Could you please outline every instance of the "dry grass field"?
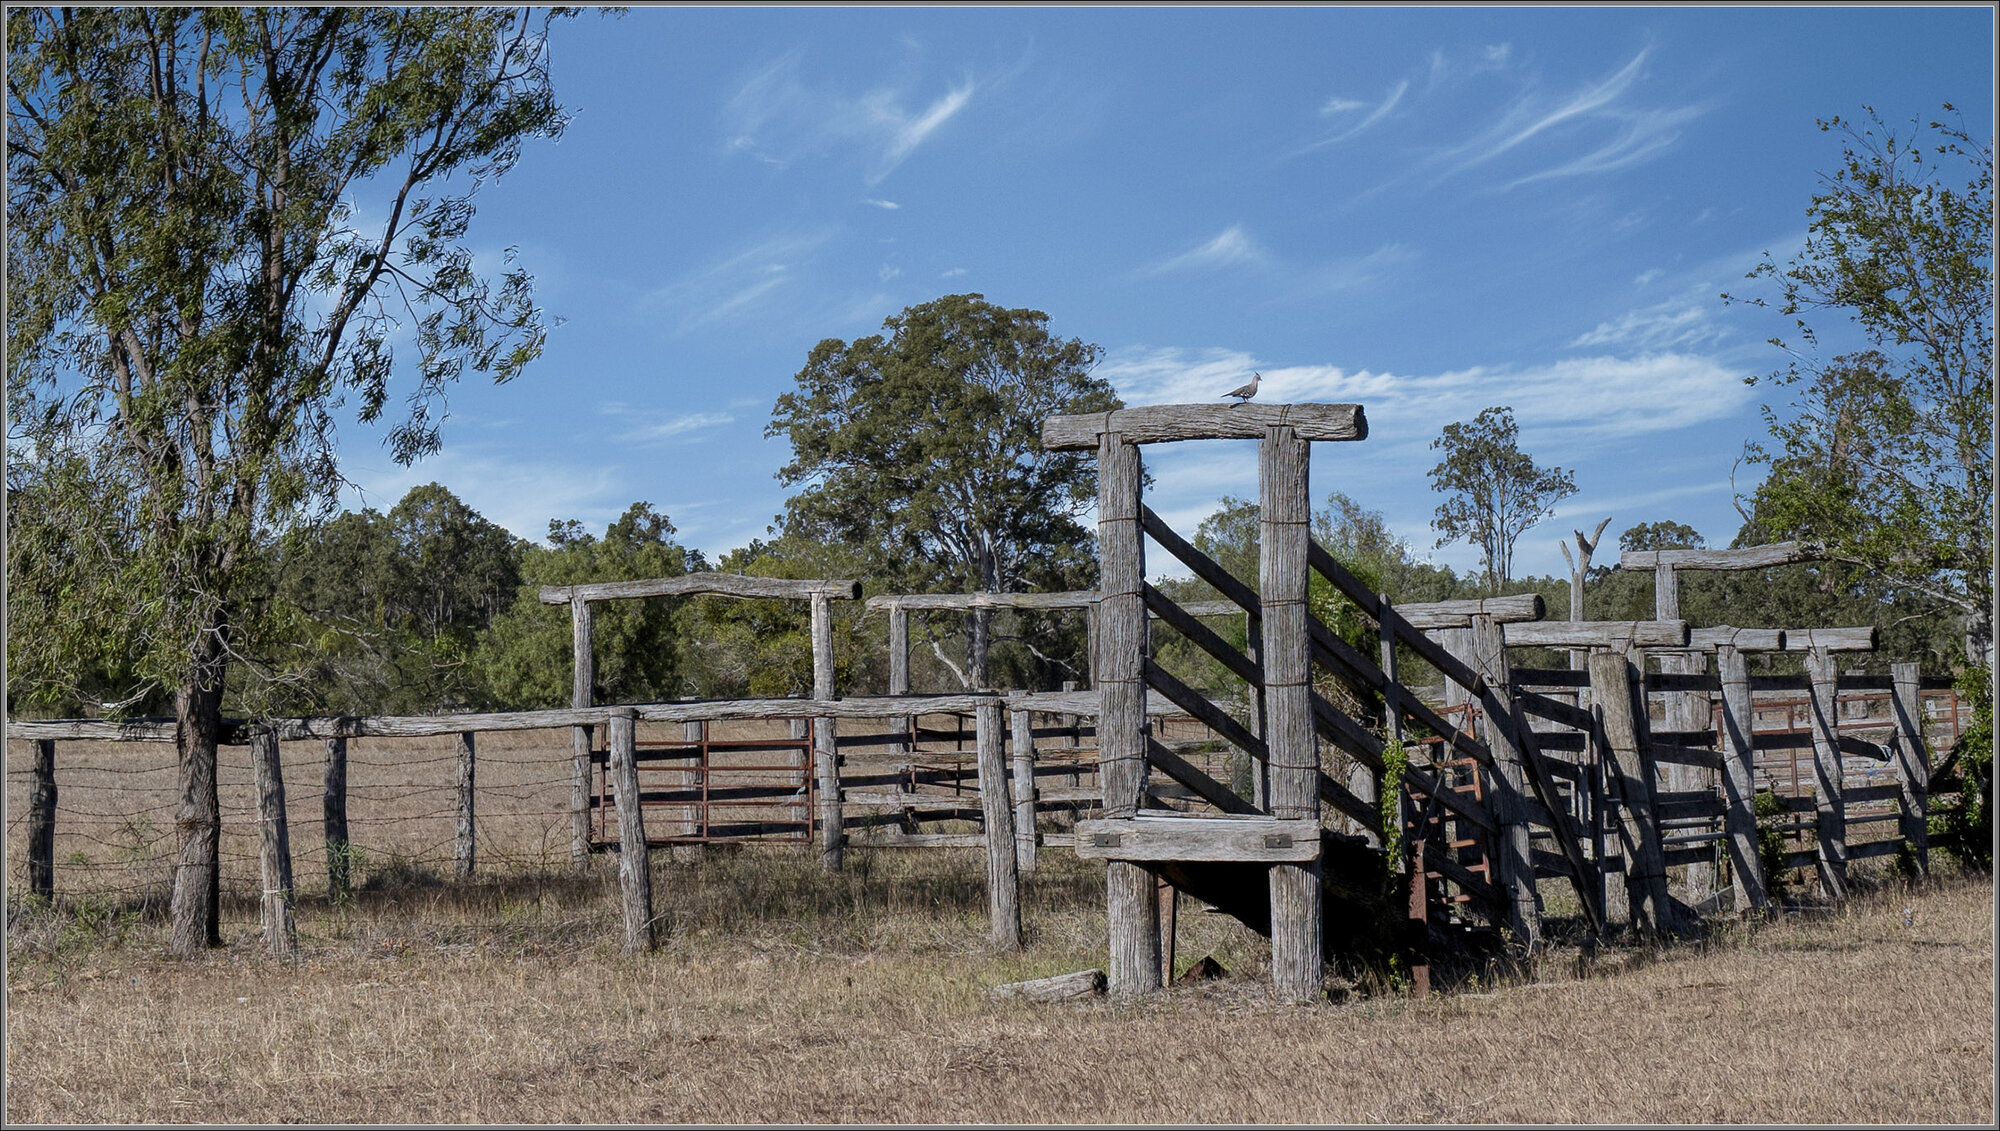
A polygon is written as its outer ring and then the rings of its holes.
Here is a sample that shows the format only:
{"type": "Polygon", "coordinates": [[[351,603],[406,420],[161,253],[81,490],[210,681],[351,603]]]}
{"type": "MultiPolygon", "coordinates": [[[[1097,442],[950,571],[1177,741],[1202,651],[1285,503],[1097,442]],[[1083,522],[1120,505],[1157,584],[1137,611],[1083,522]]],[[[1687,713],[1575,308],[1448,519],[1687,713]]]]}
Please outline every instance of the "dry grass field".
{"type": "MultiPolygon", "coordinates": [[[[611,869],[569,876],[560,734],[481,744],[481,875],[467,886],[450,881],[449,744],[356,744],[352,806],[364,880],[350,902],[327,903],[317,862],[317,749],[286,750],[299,867],[301,959],[286,963],[260,954],[247,839],[230,840],[224,947],[194,964],[166,960],[157,897],[165,872],[144,838],[72,833],[59,844],[59,888],[101,891],[16,915],[7,938],[6,1122],[1180,1122],[1989,1123],[1994,1113],[1993,893],[1989,877],[1944,878],[1915,893],[1885,884],[1843,909],[1718,930],[1700,944],[1606,952],[1590,963],[1570,951],[1417,1002],[1364,977],[1320,1007],[1283,1007],[1264,994],[1268,945],[1229,920],[1182,907],[1180,968],[1212,954],[1229,972],[1133,1003],[1092,1000],[1053,1005],[989,1001],[993,984],[1103,965],[1102,873],[1055,849],[1023,893],[1028,949],[1006,956],[988,948],[982,863],[972,850],[853,850],[847,874],[822,877],[814,854],[796,845],[717,849],[690,861],[656,853],[656,901],[670,928],[658,953],[621,957],[611,869]]],[[[64,743],[64,806],[102,805],[111,830],[131,827],[157,799],[83,788],[89,774],[127,783],[156,754],[64,743]]],[[[225,751],[224,799],[248,806],[247,764],[225,751]]],[[[19,884],[21,829],[9,826],[9,872],[19,884]]],[[[21,815],[19,775],[9,773],[11,817],[21,815]]]]}

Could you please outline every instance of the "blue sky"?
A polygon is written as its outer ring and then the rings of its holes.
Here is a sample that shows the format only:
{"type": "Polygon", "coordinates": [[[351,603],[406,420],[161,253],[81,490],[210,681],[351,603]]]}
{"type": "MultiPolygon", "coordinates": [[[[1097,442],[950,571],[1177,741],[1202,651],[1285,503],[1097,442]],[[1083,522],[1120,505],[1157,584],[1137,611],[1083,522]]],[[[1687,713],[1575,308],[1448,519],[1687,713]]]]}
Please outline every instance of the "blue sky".
{"type": "MultiPolygon", "coordinates": [[[[512,174],[482,192],[471,236],[487,262],[515,245],[556,328],[544,357],[511,385],[455,388],[441,453],[408,470],[391,463],[376,431],[347,426],[343,467],[368,505],[387,508],[411,485],[436,480],[517,535],[542,540],[552,517],[600,530],[635,500],[650,501],[711,557],[763,534],[787,495],[774,476],[790,449],[762,429],[818,340],[867,336],[901,308],[955,292],[1048,312],[1054,332],[1104,346],[1100,370],[1130,403],[1210,400],[1261,370],[1261,401],[1360,401],[1373,426],[1367,442],[1314,447],[1313,498],[1344,490],[1440,564],[1476,566],[1471,547],[1432,548],[1431,439],[1490,405],[1513,406],[1526,452],[1573,472],[1580,491],[1520,541],[1516,573],[1564,573],[1557,543],[1572,527],[1682,520],[1719,545],[1735,536],[1731,470],[1773,393],[1743,383],[1784,360],[1765,340],[1788,329],[1774,314],[1721,303],[1766,250],[1782,263],[1802,242],[1808,199],[1841,150],[1815,119],[1875,109],[1893,126],[1957,105],[1976,136],[1993,130],[1992,11],[1980,8],[635,9],[556,25],[554,84],[575,117],[560,143],[531,145],[512,174]]],[[[1189,530],[1226,494],[1255,497],[1255,448],[1243,442],[1149,447],[1155,509],[1189,530]]],[[[1752,489],[1758,470],[1734,468],[1736,492],[1752,489]]]]}

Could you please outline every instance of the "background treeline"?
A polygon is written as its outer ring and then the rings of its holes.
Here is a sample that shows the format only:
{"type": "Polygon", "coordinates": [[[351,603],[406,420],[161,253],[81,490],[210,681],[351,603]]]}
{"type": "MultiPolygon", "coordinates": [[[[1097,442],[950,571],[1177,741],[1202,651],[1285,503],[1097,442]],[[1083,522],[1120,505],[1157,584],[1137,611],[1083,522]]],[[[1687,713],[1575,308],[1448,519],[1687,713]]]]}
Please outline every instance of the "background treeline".
{"type": "MultiPolygon", "coordinates": [[[[386,513],[366,508],[292,531],[262,547],[264,584],[246,612],[264,628],[229,688],[232,708],[280,713],[424,714],[439,711],[529,709],[566,705],[571,691],[569,609],[538,601],[541,586],[678,576],[710,569],[773,577],[854,577],[870,596],[900,588],[868,570],[868,554],[830,539],[779,532],[715,559],[680,543],[670,517],[639,501],[599,534],[572,520],[551,522],[545,546],[515,537],[433,482],[413,489],[386,513]]],[[[595,611],[598,702],[804,695],[811,685],[806,609],[795,602],[698,597],[600,602],[595,611]]],[[[1882,646],[1867,666],[1914,658],[1941,672],[1956,655],[1951,625],[1839,564],[1808,564],[1742,573],[1685,573],[1680,580],[1683,612],[1692,623],[1748,626],[1879,625],[1882,646]]],[[[1479,597],[1491,592],[1484,578],[1426,561],[1390,531],[1382,515],[1336,494],[1315,515],[1315,538],[1369,583],[1400,603],[1479,597]]],[[[1086,617],[1067,613],[993,616],[988,664],[994,686],[1048,688],[1088,678],[1086,617]]],[[[838,687],[849,693],[882,692],[887,684],[887,618],[848,601],[834,603],[838,687]]],[[[964,685],[972,625],[964,614],[912,614],[913,687],[943,691],[964,685]]],[[[109,713],[103,697],[135,686],[119,649],[108,649],[83,666],[73,685],[9,701],[10,715],[69,716],[109,713]]],[[[1226,497],[1195,532],[1194,543],[1254,588],[1257,580],[1257,505],[1226,497]]],[[[1586,581],[1585,614],[1592,619],[1649,619],[1653,612],[1652,577],[1599,565],[1586,581]]],[[[1159,659],[1191,682],[1228,694],[1232,677],[1169,630],[1157,627],[1159,659]]],[[[1621,550],[1702,544],[1699,534],[1675,522],[1656,522],[1627,528],[1621,550]]],[[[1358,645],[1369,621],[1315,578],[1317,615],[1358,645]]],[[[1506,582],[1505,593],[1540,592],[1553,620],[1568,615],[1568,579],[1529,576],[1506,582]]],[[[1178,600],[1211,600],[1219,596],[1198,580],[1159,581],[1178,600]]],[[[156,690],[116,713],[165,712],[172,703],[156,690]]],[[[1211,622],[1224,637],[1243,645],[1244,625],[1236,618],[1211,622]]],[[[1095,582],[1086,567],[1050,579],[1085,589],[1095,582]]],[[[1426,681],[1420,662],[1406,656],[1406,678],[1426,681]]],[[[1747,525],[1738,544],[1765,540],[1747,525]]],[[[1560,664],[1554,653],[1526,662],[1560,664]]]]}

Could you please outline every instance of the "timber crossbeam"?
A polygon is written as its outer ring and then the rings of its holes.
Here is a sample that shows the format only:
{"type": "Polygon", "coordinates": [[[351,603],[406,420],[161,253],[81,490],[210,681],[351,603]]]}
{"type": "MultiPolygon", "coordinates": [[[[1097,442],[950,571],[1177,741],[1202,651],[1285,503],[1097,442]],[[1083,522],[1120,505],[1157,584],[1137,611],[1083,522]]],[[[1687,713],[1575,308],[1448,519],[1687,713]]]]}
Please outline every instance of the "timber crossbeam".
{"type": "Polygon", "coordinates": [[[1097,450],[1102,435],[1114,434],[1127,443],[1140,444],[1200,439],[1262,439],[1270,427],[1289,426],[1301,441],[1358,441],[1368,437],[1368,424],[1360,404],[1190,404],[1137,406],[1099,413],[1050,416],[1044,421],[1041,434],[1043,448],[1050,451],[1097,450]]]}

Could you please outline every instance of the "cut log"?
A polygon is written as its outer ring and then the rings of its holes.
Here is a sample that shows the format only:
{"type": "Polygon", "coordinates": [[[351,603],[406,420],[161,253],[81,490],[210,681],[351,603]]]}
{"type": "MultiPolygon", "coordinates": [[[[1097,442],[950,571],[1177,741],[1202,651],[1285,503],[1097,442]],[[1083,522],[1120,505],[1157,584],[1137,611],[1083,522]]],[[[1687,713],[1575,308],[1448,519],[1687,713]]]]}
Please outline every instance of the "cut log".
{"type": "Polygon", "coordinates": [[[1093,969],[1074,973],[996,986],[988,992],[991,1000],[1027,1000],[1041,1002],[1056,1002],[1100,995],[1106,991],[1106,975],[1102,970],[1093,969]]]}

